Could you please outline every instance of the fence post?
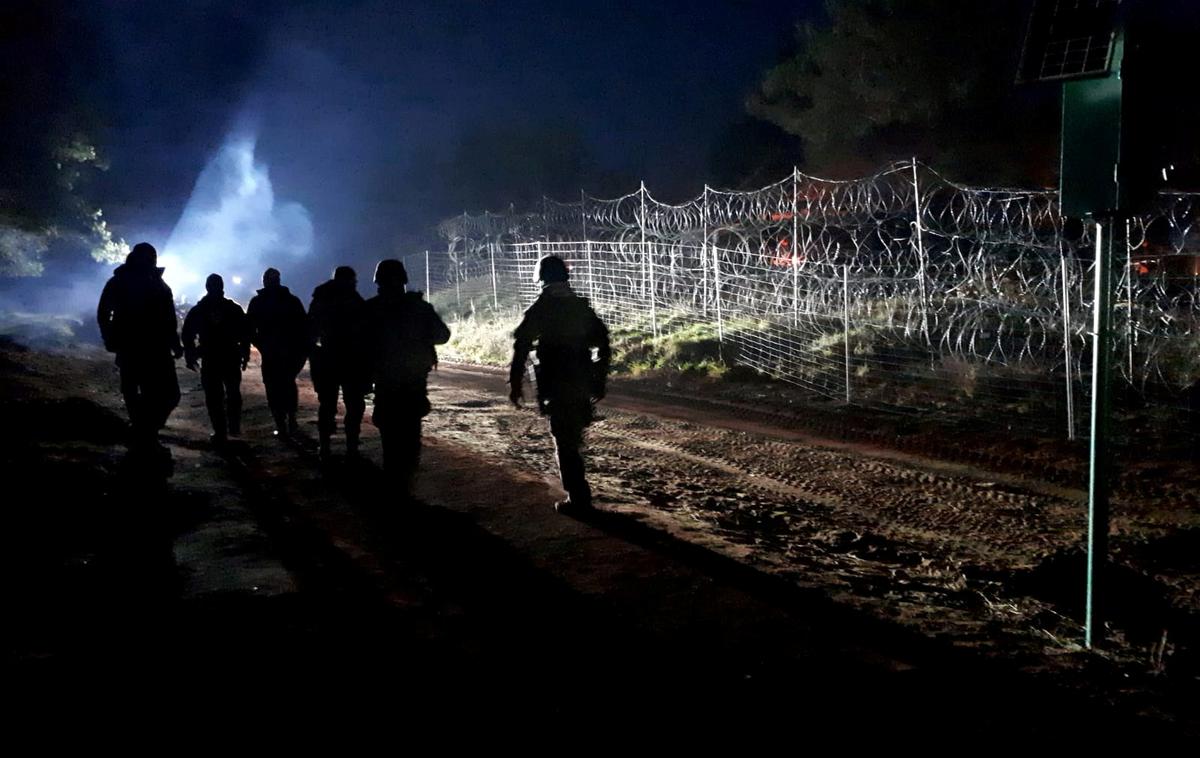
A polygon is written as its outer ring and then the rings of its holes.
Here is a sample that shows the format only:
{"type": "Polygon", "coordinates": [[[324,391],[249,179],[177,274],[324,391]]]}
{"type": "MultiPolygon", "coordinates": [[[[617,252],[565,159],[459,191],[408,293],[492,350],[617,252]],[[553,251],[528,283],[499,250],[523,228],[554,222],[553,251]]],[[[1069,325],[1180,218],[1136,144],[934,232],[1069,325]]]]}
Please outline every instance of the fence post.
{"type": "Polygon", "coordinates": [[[585,240],[585,250],[588,273],[588,286],[589,300],[595,303],[595,278],[593,264],[592,245],[590,240],[585,240]]]}
{"type": "MultiPolygon", "coordinates": [[[[724,333],[723,316],[721,304],[721,285],[719,261],[719,247],[715,245],[712,248],[712,261],[714,288],[714,305],[717,321],[719,346],[724,344],[724,333]]],[[[706,237],[707,241],[707,231],[709,211],[708,198],[709,189],[707,183],[704,187],[704,208],[706,237]]]]}
{"type": "Polygon", "coordinates": [[[1111,273],[1113,251],[1113,237],[1118,225],[1111,221],[1096,224],[1095,276],[1093,306],[1093,359],[1088,504],[1086,611],[1085,616],[1085,646],[1092,649],[1102,622],[1104,583],[1108,549],[1110,460],[1108,435],[1110,405],[1111,329],[1113,284],[1111,273]]]}
{"type": "Polygon", "coordinates": [[[1060,239],[1062,312],[1064,336],[1065,380],[1068,440],[1076,440],[1075,410],[1073,392],[1073,365],[1071,323],[1069,278],[1068,263],[1064,248],[1060,239]]]}
{"type": "Polygon", "coordinates": [[[650,312],[652,332],[653,336],[658,337],[658,330],[654,286],[654,279],[653,264],[650,258],[650,254],[646,239],[646,201],[647,191],[643,180],[640,184],[640,210],[639,217],[640,239],[644,272],[643,292],[647,295],[650,312]]]}
{"type": "Polygon", "coordinates": [[[431,296],[430,273],[430,268],[429,251],[425,250],[424,258],[425,262],[425,277],[427,297],[431,296]]]}
{"type": "MultiPolygon", "coordinates": [[[[677,244],[671,243],[669,249],[669,278],[670,282],[668,286],[668,303],[675,298],[676,288],[676,266],[678,250],[677,244]]],[[[656,221],[660,218],[658,210],[656,212],[656,221]]]]}
{"type": "Polygon", "coordinates": [[[848,283],[849,279],[849,264],[843,264],[843,316],[845,379],[845,402],[850,405],[851,399],[851,358],[850,335],[850,312],[848,283]]]}
{"type": "Polygon", "coordinates": [[[701,304],[702,316],[706,318],[708,314],[708,279],[707,248],[708,226],[707,185],[704,185],[702,207],[702,237],[700,254],[701,276],[702,291],[701,304]]]}
{"type": "Polygon", "coordinates": [[[1134,320],[1133,293],[1133,282],[1134,270],[1132,258],[1131,233],[1131,221],[1126,219],[1125,239],[1126,257],[1126,269],[1125,273],[1127,302],[1127,343],[1128,381],[1131,387],[1134,383],[1134,351],[1137,337],[1134,320]]]}
{"type": "Polygon", "coordinates": [[[590,301],[595,302],[594,274],[591,245],[588,235],[586,212],[586,193],[582,188],[580,191],[580,215],[582,236],[582,240],[584,247],[588,273],[588,297],[590,301]]]}
{"type": "Polygon", "coordinates": [[[645,228],[645,187],[644,182],[641,182],[639,188],[639,210],[638,215],[640,256],[642,269],[641,276],[641,290],[643,298],[645,297],[648,274],[645,246],[646,239],[645,228]]]}
{"type": "Polygon", "coordinates": [[[588,239],[588,235],[586,213],[586,193],[581,188],[580,193],[580,214],[581,218],[582,240],[585,241],[588,239]]]}
{"type": "Polygon", "coordinates": [[[497,278],[496,273],[494,249],[494,245],[489,238],[488,245],[492,283],[493,295],[493,304],[495,313],[499,313],[497,278]]]}
{"type": "Polygon", "coordinates": [[[920,199],[920,191],[918,178],[917,161],[914,156],[911,161],[914,196],[916,238],[919,270],[919,290],[922,332],[927,344],[931,345],[928,324],[927,264],[923,240],[923,233],[922,210],[920,199]]]}
{"type": "Polygon", "coordinates": [[[791,257],[793,293],[793,327],[798,326],[799,320],[799,289],[798,285],[799,277],[799,263],[797,251],[798,245],[798,182],[799,174],[798,170],[794,165],[792,180],[793,185],[791,206],[792,226],[791,238],[789,244],[789,252],[791,257]]]}
{"type": "Polygon", "coordinates": [[[461,265],[456,255],[453,260],[454,264],[454,274],[456,293],[456,307],[460,314],[461,312],[461,265]]]}

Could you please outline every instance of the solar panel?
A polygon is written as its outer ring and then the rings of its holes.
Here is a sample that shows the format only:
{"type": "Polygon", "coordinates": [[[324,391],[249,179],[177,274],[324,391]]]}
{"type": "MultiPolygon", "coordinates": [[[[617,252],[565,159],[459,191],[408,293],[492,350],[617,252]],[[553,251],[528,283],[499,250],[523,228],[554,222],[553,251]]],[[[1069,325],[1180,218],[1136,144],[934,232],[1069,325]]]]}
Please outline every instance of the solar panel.
{"type": "Polygon", "coordinates": [[[1129,0],[1035,0],[1028,27],[1017,78],[1018,83],[1063,80],[1103,76],[1109,73],[1120,8],[1123,4],[1128,5],[1129,0]]]}

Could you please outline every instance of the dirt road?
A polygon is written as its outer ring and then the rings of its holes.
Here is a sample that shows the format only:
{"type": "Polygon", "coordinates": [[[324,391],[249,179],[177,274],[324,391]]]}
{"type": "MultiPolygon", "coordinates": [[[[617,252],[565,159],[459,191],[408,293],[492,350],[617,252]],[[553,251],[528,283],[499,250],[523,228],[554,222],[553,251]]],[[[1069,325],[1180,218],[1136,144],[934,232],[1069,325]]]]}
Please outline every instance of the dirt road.
{"type": "MultiPolygon", "coordinates": [[[[1084,492],[1034,478],[941,461],[870,445],[822,438],[794,427],[777,426],[731,408],[677,396],[623,392],[619,382],[601,408],[604,419],[589,431],[589,463],[603,508],[641,518],[667,532],[822,591],[841,602],[961,645],[1019,661],[1033,669],[1094,665],[1069,654],[1081,639],[1082,539],[1086,529],[1084,492]]],[[[1195,657],[1200,606],[1200,566],[1190,545],[1200,545],[1200,513],[1175,502],[1125,495],[1115,507],[1112,624],[1105,654],[1117,677],[1158,677],[1169,663],[1187,680],[1200,671],[1195,657]]],[[[546,425],[532,415],[506,406],[503,374],[478,368],[443,366],[433,383],[436,412],[427,423],[428,434],[471,448],[491,460],[520,466],[554,480],[546,425]]]]}
{"type": "MultiPolygon", "coordinates": [[[[436,375],[417,501],[399,499],[380,477],[374,429],[366,427],[365,459],[319,466],[315,458],[315,400],[305,389],[302,434],[291,443],[273,439],[256,366],[246,373],[244,439],[221,452],[210,447],[196,375],[180,372],[185,395],[164,436],[174,460],[170,477],[134,464],[121,446],[123,414],[107,355],[67,356],[5,350],[2,363],[8,419],[34,437],[9,436],[2,451],[9,480],[39,493],[39,499],[11,510],[7,560],[14,632],[7,682],[32,703],[60,703],[83,680],[131,679],[161,691],[393,705],[409,716],[548,717],[547,727],[595,726],[596,713],[607,714],[609,730],[650,726],[660,733],[695,736],[694,724],[773,732],[785,728],[832,735],[865,723],[888,735],[933,718],[945,737],[1001,729],[1011,735],[1066,735],[1102,720],[1112,733],[1159,734],[1165,724],[1191,730],[1172,693],[1130,682],[1126,658],[1085,656],[1035,633],[1013,631],[1035,602],[1053,623],[1068,624],[1048,601],[1018,600],[1005,583],[1038,553],[971,543],[987,520],[910,515],[928,492],[965,511],[979,489],[996,508],[1035,500],[1056,515],[1055,494],[980,483],[977,477],[801,439],[793,432],[772,435],[736,419],[704,418],[617,395],[591,435],[591,461],[604,514],[589,524],[557,516],[548,436],[535,413],[506,406],[497,376],[444,368],[436,375]],[[1139,711],[1158,714],[1148,722],[1130,720],[1139,711]],[[893,491],[898,503],[876,504],[893,491]]],[[[1053,546],[1059,517],[1038,521],[1053,546]]]]}

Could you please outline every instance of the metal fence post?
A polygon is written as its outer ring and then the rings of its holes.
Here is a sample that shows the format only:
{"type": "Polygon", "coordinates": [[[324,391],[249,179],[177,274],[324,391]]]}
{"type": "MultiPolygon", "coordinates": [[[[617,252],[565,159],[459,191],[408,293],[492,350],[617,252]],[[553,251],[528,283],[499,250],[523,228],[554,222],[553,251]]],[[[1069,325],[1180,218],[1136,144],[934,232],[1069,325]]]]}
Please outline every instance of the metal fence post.
{"type": "Polygon", "coordinates": [[[588,274],[588,286],[589,300],[595,303],[595,277],[593,263],[592,245],[590,240],[584,240],[588,274]]]}
{"type": "Polygon", "coordinates": [[[452,260],[454,264],[454,274],[456,294],[456,307],[460,313],[461,311],[461,263],[457,256],[453,256],[452,260]]]}
{"type": "Polygon", "coordinates": [[[701,303],[702,316],[707,319],[708,311],[708,269],[707,254],[708,222],[708,210],[707,197],[708,187],[704,184],[703,197],[701,206],[702,216],[702,237],[700,249],[701,303]]]}
{"type": "Polygon", "coordinates": [[[487,244],[488,245],[490,264],[493,295],[493,302],[494,312],[499,313],[497,280],[495,263],[494,244],[489,240],[487,244]]]}
{"type": "Polygon", "coordinates": [[[645,187],[644,182],[641,182],[639,188],[639,210],[638,214],[639,236],[639,246],[642,269],[640,287],[643,298],[645,297],[648,274],[645,246],[646,241],[645,226],[645,187]]]}
{"type": "Polygon", "coordinates": [[[843,264],[843,316],[845,379],[845,402],[850,405],[851,399],[851,358],[850,335],[850,312],[848,283],[849,279],[849,264],[843,264]]]}
{"type": "Polygon", "coordinates": [[[926,341],[927,345],[931,345],[928,322],[927,262],[923,241],[923,233],[922,210],[920,199],[920,190],[918,178],[917,161],[914,156],[911,161],[914,196],[915,220],[915,226],[919,272],[919,290],[922,333],[926,341]]]}
{"type": "Polygon", "coordinates": [[[586,212],[586,193],[582,188],[580,191],[580,215],[582,238],[581,238],[584,249],[588,272],[588,299],[594,303],[594,274],[592,260],[591,244],[588,238],[588,234],[586,212]]]}
{"type": "Polygon", "coordinates": [[[1113,235],[1117,227],[1114,222],[1096,223],[1095,278],[1093,325],[1093,359],[1091,428],[1088,495],[1087,570],[1085,623],[1085,646],[1090,649],[1095,643],[1102,624],[1104,577],[1108,548],[1109,508],[1109,432],[1112,295],[1113,284],[1111,275],[1113,248],[1113,235]]]}
{"type": "MultiPolygon", "coordinates": [[[[711,245],[714,292],[714,308],[716,314],[719,345],[724,343],[724,326],[721,302],[721,285],[719,259],[719,246],[711,245]]],[[[704,211],[706,226],[706,241],[707,236],[709,209],[708,198],[709,187],[705,184],[704,191],[704,211]]]]}
{"type": "Polygon", "coordinates": [[[1064,337],[1065,380],[1068,440],[1076,440],[1075,414],[1073,386],[1073,366],[1069,274],[1067,258],[1060,239],[1062,314],[1064,337]]]}
{"type": "MultiPolygon", "coordinates": [[[[674,300],[677,289],[676,285],[677,279],[676,265],[677,261],[678,247],[675,243],[671,243],[669,247],[669,273],[668,298],[668,303],[674,300]]],[[[656,219],[658,214],[656,210],[656,219]]]]}
{"type": "Polygon", "coordinates": [[[653,336],[658,337],[658,330],[654,286],[654,279],[653,264],[651,260],[646,238],[646,201],[647,191],[643,180],[640,184],[640,211],[639,216],[640,240],[644,272],[643,292],[647,296],[651,320],[651,327],[653,336]]]}
{"type": "Polygon", "coordinates": [[[1135,269],[1133,265],[1131,239],[1131,220],[1126,219],[1125,235],[1126,263],[1125,277],[1126,281],[1127,311],[1127,355],[1128,381],[1131,386],[1135,383],[1134,372],[1134,354],[1137,336],[1135,327],[1134,314],[1133,278],[1135,269]]]}
{"type": "Polygon", "coordinates": [[[798,326],[799,320],[799,262],[797,253],[798,243],[798,182],[799,174],[798,169],[794,165],[792,179],[792,199],[791,203],[792,229],[791,238],[789,242],[789,251],[791,258],[792,277],[793,321],[793,326],[798,326]]]}
{"type": "Polygon", "coordinates": [[[588,234],[586,212],[586,193],[581,188],[580,193],[580,215],[582,235],[582,241],[588,241],[588,234]]]}
{"type": "Polygon", "coordinates": [[[534,243],[536,251],[538,251],[538,260],[535,260],[533,266],[533,276],[531,277],[535,282],[538,277],[538,261],[541,260],[541,240],[536,240],[534,243]]]}

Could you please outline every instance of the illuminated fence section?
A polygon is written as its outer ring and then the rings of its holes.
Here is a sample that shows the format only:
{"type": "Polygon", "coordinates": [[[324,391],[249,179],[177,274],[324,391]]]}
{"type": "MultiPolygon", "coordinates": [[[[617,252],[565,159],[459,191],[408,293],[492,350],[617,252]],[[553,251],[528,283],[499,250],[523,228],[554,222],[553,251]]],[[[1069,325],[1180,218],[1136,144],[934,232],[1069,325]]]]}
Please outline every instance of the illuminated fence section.
{"type": "MultiPolygon", "coordinates": [[[[975,409],[977,417],[1002,425],[1050,426],[1073,436],[1085,430],[1093,294],[1094,225],[1065,223],[1054,192],[963,187],[948,181],[929,168],[911,160],[855,181],[829,181],[799,174],[752,192],[705,189],[695,199],[676,205],[658,201],[643,187],[624,197],[563,203],[546,200],[536,212],[453,217],[438,227],[449,244],[423,267],[433,290],[459,318],[513,318],[538,295],[533,271],[541,255],[558,254],[571,267],[574,287],[615,327],[660,337],[698,323],[714,326],[724,359],[811,391],[815,396],[893,411],[921,412],[975,409]]],[[[1117,279],[1114,362],[1125,400],[1191,409],[1200,361],[1200,195],[1161,194],[1158,209],[1117,230],[1124,252],[1117,279]]]]}

